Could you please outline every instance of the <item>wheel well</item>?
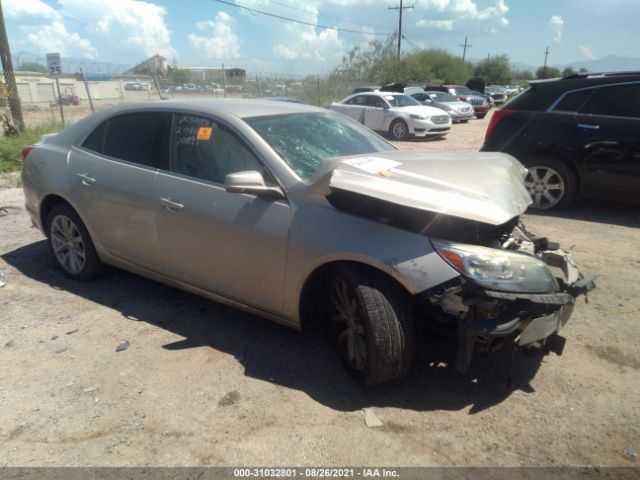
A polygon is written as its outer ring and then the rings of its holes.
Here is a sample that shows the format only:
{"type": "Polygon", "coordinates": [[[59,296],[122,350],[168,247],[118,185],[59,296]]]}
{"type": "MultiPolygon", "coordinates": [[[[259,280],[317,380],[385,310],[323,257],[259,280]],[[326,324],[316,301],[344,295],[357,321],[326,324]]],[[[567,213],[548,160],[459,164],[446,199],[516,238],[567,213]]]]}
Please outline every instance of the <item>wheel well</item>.
{"type": "Polygon", "coordinates": [[[65,199],[55,194],[48,195],[42,202],[40,209],[40,217],[41,223],[43,230],[46,230],[46,226],[45,223],[50,211],[57,205],[62,204],[71,205],[65,199]]]}
{"type": "Polygon", "coordinates": [[[397,285],[410,295],[408,291],[403,285],[390,275],[384,271],[367,264],[353,261],[334,261],[322,265],[316,268],[307,278],[305,282],[300,296],[299,307],[300,322],[303,330],[311,330],[315,328],[321,327],[326,316],[325,303],[318,304],[318,300],[326,298],[327,277],[332,268],[338,265],[347,265],[368,270],[373,274],[380,275],[397,285]]]}

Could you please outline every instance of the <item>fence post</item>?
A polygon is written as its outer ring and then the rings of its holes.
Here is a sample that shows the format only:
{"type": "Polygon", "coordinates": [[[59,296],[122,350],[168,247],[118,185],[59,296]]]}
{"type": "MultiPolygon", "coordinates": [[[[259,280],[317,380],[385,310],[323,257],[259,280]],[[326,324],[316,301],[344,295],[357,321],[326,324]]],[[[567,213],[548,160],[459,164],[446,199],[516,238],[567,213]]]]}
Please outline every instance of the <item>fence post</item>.
{"type": "Polygon", "coordinates": [[[92,113],[95,113],[95,111],[90,91],[89,86],[82,68],[80,66],[80,71],[87,94],[90,106],[92,113]]]}
{"type": "Polygon", "coordinates": [[[57,76],[56,75],[55,79],[57,90],[58,97],[58,101],[60,112],[63,129],[65,126],[65,120],[63,110],[62,101],[59,82],[59,77],[57,76]]]}

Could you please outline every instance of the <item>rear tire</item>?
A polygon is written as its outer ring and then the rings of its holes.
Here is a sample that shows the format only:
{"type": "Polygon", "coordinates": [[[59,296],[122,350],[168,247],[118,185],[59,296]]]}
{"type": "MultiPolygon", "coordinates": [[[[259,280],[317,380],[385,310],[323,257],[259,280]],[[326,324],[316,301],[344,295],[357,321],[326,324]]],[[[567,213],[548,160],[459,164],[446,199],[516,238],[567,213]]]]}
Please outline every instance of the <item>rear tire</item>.
{"type": "Polygon", "coordinates": [[[68,204],[60,204],[53,207],[46,218],[46,232],[51,253],[65,276],[75,280],[86,281],[91,280],[103,274],[106,268],[98,256],[88,231],[77,213],[68,204]]]}
{"type": "Polygon", "coordinates": [[[396,119],[392,121],[390,127],[389,132],[393,139],[397,141],[402,141],[406,140],[409,136],[409,129],[407,124],[404,120],[400,119],[396,119]]]}
{"type": "Polygon", "coordinates": [[[409,304],[409,296],[401,287],[380,273],[367,268],[340,265],[332,269],[328,277],[328,320],[339,350],[343,362],[350,374],[366,385],[377,385],[399,379],[407,374],[413,364],[415,353],[415,327],[409,304]]]}
{"type": "Polygon", "coordinates": [[[577,195],[577,180],[575,175],[571,169],[562,161],[552,157],[536,156],[524,160],[522,164],[530,170],[525,180],[525,185],[531,196],[534,203],[529,207],[536,210],[565,209],[574,201],[577,195]]]}

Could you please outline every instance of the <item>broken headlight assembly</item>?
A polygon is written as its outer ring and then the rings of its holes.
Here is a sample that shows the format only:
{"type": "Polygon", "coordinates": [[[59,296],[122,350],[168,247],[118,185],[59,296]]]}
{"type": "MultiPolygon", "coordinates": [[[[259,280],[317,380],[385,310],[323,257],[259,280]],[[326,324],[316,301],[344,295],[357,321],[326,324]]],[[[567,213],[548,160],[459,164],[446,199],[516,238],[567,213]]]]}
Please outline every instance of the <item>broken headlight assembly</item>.
{"type": "Polygon", "coordinates": [[[559,290],[558,284],[549,268],[541,259],[527,254],[504,250],[473,245],[455,243],[438,240],[432,241],[440,256],[450,265],[464,276],[472,280],[478,285],[489,290],[530,293],[553,293],[559,290]]]}

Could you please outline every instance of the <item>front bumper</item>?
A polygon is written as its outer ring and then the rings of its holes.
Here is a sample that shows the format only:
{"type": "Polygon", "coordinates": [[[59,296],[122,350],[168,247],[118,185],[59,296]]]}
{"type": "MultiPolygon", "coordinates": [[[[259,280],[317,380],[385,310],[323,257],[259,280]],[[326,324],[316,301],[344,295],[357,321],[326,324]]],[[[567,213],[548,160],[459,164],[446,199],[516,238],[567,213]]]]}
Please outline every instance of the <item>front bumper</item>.
{"type": "Polygon", "coordinates": [[[546,353],[552,351],[560,355],[564,346],[564,339],[557,334],[568,321],[574,309],[576,298],[587,293],[595,287],[594,277],[584,278],[567,253],[560,250],[541,251],[540,256],[556,275],[560,288],[558,292],[538,294],[516,293],[487,290],[470,284],[466,285],[460,295],[462,302],[468,309],[458,320],[457,329],[458,352],[455,367],[461,373],[467,373],[474,352],[480,347],[487,352],[506,342],[510,343],[517,349],[546,353]]]}

